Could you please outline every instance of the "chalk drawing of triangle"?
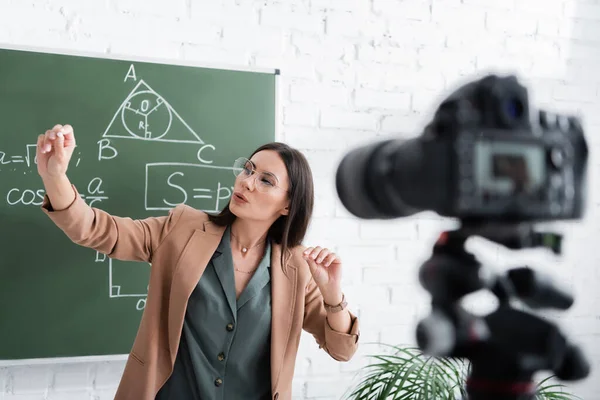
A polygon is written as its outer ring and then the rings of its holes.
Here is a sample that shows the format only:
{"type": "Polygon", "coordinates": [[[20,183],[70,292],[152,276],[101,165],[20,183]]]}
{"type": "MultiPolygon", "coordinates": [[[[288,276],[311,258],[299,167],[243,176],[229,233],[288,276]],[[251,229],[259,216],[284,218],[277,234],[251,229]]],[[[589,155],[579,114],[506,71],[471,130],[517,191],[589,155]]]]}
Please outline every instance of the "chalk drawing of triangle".
{"type": "Polygon", "coordinates": [[[107,138],[134,139],[148,141],[205,144],[200,137],[184,120],[166,100],[149,86],[146,82],[140,80],[137,85],[133,88],[114,115],[103,135],[107,138]]]}

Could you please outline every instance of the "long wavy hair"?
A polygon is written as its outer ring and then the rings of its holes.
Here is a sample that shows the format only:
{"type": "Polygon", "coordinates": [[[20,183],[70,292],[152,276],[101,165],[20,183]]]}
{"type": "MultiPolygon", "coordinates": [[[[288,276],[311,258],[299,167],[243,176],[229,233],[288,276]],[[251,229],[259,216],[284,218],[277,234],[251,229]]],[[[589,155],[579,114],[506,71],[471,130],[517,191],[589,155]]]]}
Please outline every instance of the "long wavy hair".
{"type": "MultiPolygon", "coordinates": [[[[306,234],[312,215],[314,203],[314,184],[311,169],[304,155],[299,151],[281,142],[272,142],[263,145],[256,149],[249,158],[260,151],[269,150],[276,151],[285,164],[289,180],[288,198],[289,202],[289,214],[280,216],[271,226],[268,232],[269,239],[282,246],[281,263],[285,273],[285,265],[291,254],[289,250],[301,244],[306,234]]],[[[229,202],[218,214],[214,215],[209,214],[209,220],[219,226],[226,226],[231,225],[237,217],[230,211],[229,202]]]]}

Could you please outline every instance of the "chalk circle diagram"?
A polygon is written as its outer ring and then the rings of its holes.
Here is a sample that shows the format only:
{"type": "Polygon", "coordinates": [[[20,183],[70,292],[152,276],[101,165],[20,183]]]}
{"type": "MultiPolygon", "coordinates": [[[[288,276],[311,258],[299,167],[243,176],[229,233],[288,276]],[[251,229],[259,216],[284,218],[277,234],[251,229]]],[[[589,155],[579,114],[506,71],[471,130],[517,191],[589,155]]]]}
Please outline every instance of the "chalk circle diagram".
{"type": "Polygon", "coordinates": [[[183,119],[169,103],[143,80],[140,80],[120,106],[105,131],[102,137],[111,138],[124,138],[151,141],[203,144],[205,143],[200,137],[183,119]]]}

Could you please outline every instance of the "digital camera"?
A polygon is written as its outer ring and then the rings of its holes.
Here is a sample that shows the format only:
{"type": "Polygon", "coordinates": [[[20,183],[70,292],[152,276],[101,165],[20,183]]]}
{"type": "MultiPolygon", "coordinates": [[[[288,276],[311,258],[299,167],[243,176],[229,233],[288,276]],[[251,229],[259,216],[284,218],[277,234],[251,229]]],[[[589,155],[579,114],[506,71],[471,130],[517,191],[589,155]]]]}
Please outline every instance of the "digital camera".
{"type": "Polygon", "coordinates": [[[355,149],[345,155],[338,167],[336,175],[336,187],[340,200],[350,213],[362,219],[388,219],[406,216],[425,210],[432,210],[443,216],[456,217],[466,221],[543,221],[581,218],[585,208],[588,149],[579,117],[555,114],[545,111],[530,112],[528,90],[513,76],[488,75],[460,87],[441,102],[432,119],[419,137],[407,140],[395,139],[381,141],[355,149]]]}

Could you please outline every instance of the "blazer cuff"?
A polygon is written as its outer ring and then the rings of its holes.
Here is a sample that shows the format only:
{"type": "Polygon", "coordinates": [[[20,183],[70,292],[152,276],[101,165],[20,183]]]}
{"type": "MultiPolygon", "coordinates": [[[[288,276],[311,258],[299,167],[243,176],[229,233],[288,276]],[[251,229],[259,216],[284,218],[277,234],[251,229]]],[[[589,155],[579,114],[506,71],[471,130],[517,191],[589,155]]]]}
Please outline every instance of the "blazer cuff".
{"type": "Polygon", "coordinates": [[[353,356],[358,346],[358,342],[360,335],[359,319],[349,311],[351,319],[351,328],[349,333],[338,332],[329,325],[327,318],[325,320],[325,343],[331,354],[335,356],[336,359],[347,361],[353,356]]]}
{"type": "Polygon", "coordinates": [[[68,207],[62,210],[54,210],[47,194],[45,194],[41,205],[42,210],[57,226],[61,227],[68,224],[74,220],[78,220],[79,219],[88,212],[88,206],[80,195],[74,184],[70,184],[73,190],[75,195],[74,199],[68,207]]]}

